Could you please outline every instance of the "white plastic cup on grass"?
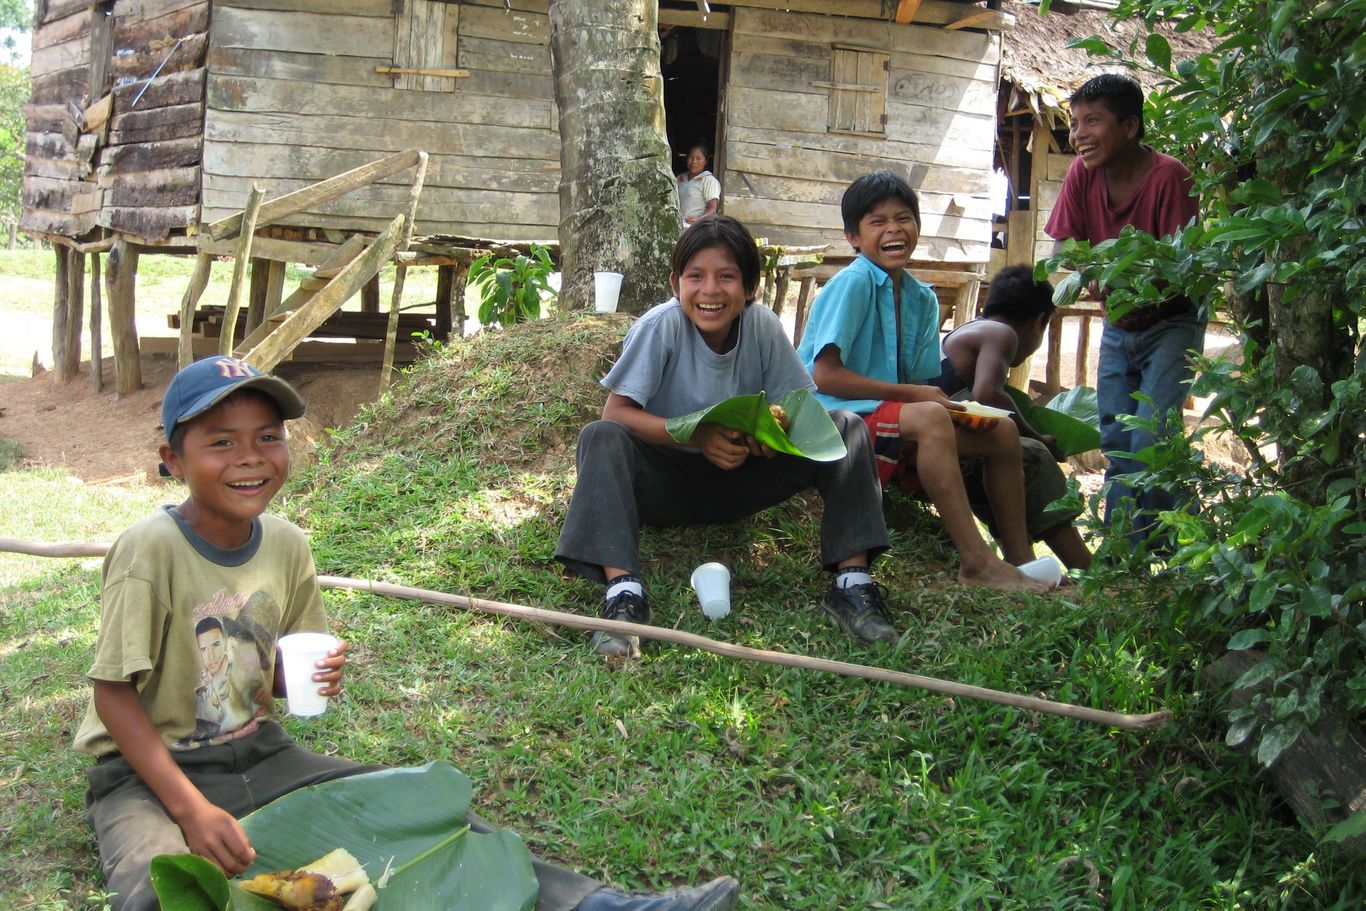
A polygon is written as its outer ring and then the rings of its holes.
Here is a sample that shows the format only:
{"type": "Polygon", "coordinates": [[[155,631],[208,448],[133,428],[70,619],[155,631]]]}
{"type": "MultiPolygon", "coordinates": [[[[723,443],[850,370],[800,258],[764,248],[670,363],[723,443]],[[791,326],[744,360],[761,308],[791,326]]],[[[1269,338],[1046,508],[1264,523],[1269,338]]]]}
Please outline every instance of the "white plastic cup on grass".
{"type": "Polygon", "coordinates": [[[593,273],[594,277],[594,289],[595,311],[601,313],[611,313],[616,312],[623,274],[615,272],[602,271],[593,273]]]}
{"type": "Polygon", "coordinates": [[[286,635],[277,640],[283,664],[284,680],[289,712],[294,715],[304,717],[316,716],[325,712],[329,698],[318,693],[323,684],[312,679],[312,675],[320,671],[315,662],[328,656],[331,651],[339,646],[340,641],[337,637],[324,633],[305,632],[286,635]]]}
{"type": "Polygon", "coordinates": [[[1018,570],[1033,579],[1050,583],[1056,585],[1060,583],[1062,576],[1062,568],[1056,559],[1050,556],[1045,556],[1020,565],[1018,570]]]}
{"type": "Polygon", "coordinates": [[[730,595],[730,573],[725,565],[710,561],[699,566],[692,573],[691,582],[705,616],[713,620],[723,618],[729,614],[731,608],[730,595]]]}

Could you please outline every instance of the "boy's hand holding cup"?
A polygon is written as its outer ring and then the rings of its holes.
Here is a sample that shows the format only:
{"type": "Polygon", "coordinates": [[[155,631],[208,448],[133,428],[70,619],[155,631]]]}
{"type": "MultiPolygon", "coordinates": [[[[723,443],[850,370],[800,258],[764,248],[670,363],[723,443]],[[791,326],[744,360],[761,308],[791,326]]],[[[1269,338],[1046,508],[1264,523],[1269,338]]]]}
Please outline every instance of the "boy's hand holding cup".
{"type": "Polygon", "coordinates": [[[328,697],[341,693],[341,679],[344,672],[346,643],[327,633],[306,632],[289,634],[280,638],[277,643],[283,668],[283,680],[290,713],[304,718],[321,714],[326,710],[328,697]]]}

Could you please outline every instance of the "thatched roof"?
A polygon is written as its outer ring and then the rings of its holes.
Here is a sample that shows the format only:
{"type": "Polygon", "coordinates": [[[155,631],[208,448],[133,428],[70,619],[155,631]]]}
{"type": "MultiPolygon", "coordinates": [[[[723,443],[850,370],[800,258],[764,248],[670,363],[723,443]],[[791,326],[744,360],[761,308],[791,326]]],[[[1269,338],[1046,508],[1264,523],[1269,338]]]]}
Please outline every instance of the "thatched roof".
{"type": "MultiPolygon", "coordinates": [[[[1089,56],[1084,50],[1067,48],[1068,41],[1096,34],[1113,46],[1126,50],[1133,45],[1134,60],[1143,61],[1143,42],[1148,30],[1141,20],[1116,21],[1108,10],[1076,3],[1055,2],[1047,15],[1040,16],[1037,4],[1002,0],[1001,9],[1015,16],[1015,28],[1004,33],[1001,78],[1013,88],[1007,113],[1031,110],[1054,126],[1065,126],[1067,117],[1064,103],[1068,95],[1088,79],[1100,73],[1123,69],[1110,61],[1089,56]]],[[[1177,32],[1161,23],[1155,28],[1170,41],[1174,59],[1185,59],[1210,50],[1215,43],[1207,35],[1177,32]]],[[[1158,86],[1161,80],[1145,68],[1128,72],[1138,78],[1147,92],[1158,86]]]]}

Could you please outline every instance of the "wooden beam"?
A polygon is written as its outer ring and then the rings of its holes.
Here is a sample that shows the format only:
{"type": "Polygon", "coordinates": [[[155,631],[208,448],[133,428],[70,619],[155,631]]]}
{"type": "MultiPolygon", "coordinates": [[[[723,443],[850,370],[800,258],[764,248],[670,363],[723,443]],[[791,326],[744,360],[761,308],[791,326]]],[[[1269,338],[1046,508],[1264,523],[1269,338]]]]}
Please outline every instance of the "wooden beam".
{"type": "Polygon", "coordinates": [[[68,296],[67,300],[68,320],[66,327],[67,335],[65,346],[66,367],[68,371],[65,382],[75,378],[78,372],[81,350],[81,333],[84,313],[85,261],[85,254],[73,249],[69,252],[70,262],[67,275],[68,283],[68,296]]]}
{"type": "Polygon", "coordinates": [[[242,218],[239,242],[235,253],[234,266],[227,301],[223,333],[220,339],[220,354],[231,355],[233,348],[233,339],[246,271],[249,264],[252,242],[264,193],[260,186],[253,183],[249,192],[247,203],[242,218]]]}
{"type": "Polygon", "coordinates": [[[660,8],[658,22],[662,25],[719,30],[728,30],[730,23],[730,13],[713,12],[706,14],[691,10],[681,10],[660,8]]]}
{"type": "Polygon", "coordinates": [[[250,351],[244,359],[264,372],[268,372],[287,356],[293,348],[319,326],[379,270],[392,254],[398,242],[406,217],[399,214],[364,254],[350,264],[310,300],[293,313],[266,339],[250,351]]]}
{"type": "Polygon", "coordinates": [[[373,69],[376,74],[389,75],[415,75],[454,78],[465,78],[471,75],[470,70],[458,69],[433,69],[411,68],[391,66],[375,66],[373,69]]]}
{"type": "Polygon", "coordinates": [[[895,15],[894,21],[899,24],[908,24],[913,21],[920,6],[921,0],[900,0],[895,15]]]}
{"type": "Polygon", "coordinates": [[[1004,30],[1013,29],[1015,22],[1013,15],[992,10],[984,10],[949,23],[943,27],[947,30],[956,30],[966,28],[976,28],[988,30],[1004,30]]]}
{"type": "MultiPolygon", "coordinates": [[[[407,169],[418,163],[421,152],[416,149],[411,149],[351,170],[271,200],[262,205],[257,222],[263,226],[337,198],[360,187],[407,169]]],[[[242,217],[239,213],[208,225],[206,231],[213,239],[220,240],[236,236],[242,230],[242,217]]]]}
{"type": "Polygon", "coordinates": [[[353,234],[344,241],[340,246],[333,248],[332,254],[314,270],[313,277],[319,279],[331,279],[360,254],[366,248],[367,238],[362,234],[353,234]]]}
{"type": "MultiPolygon", "coordinates": [[[[286,263],[298,263],[313,266],[323,263],[338,250],[338,245],[322,242],[295,241],[263,237],[258,235],[253,239],[252,250],[253,257],[286,263]]],[[[199,252],[219,256],[234,254],[237,246],[234,240],[214,240],[206,234],[201,234],[198,239],[197,248],[199,252]]]]}
{"type": "Polygon", "coordinates": [[[68,275],[73,252],[69,246],[56,245],[53,249],[54,255],[54,277],[53,316],[51,342],[53,361],[53,380],[57,383],[68,383],[71,377],[66,372],[69,361],[66,351],[68,335],[67,326],[70,318],[68,304],[70,283],[68,275]]]}

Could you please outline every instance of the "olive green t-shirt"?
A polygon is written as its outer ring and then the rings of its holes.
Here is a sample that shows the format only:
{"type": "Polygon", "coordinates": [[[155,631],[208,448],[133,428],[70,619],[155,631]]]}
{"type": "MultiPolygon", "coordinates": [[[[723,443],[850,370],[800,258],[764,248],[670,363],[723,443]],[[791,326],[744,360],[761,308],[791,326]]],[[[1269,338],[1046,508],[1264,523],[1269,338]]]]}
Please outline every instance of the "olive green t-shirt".
{"type": "MultiPolygon", "coordinates": [[[[185,750],[246,735],[273,713],[275,642],[284,633],[327,629],[313,561],[304,532],[285,520],[266,515],[255,521],[250,540],[240,548],[222,549],[200,538],[171,506],[136,523],[117,540],[104,560],[101,621],[94,662],[87,676],[94,680],[133,682],[146,713],[170,750],[185,750]]],[[[76,750],[98,756],[118,750],[95,711],[92,697],[74,744],[76,750]]]]}

